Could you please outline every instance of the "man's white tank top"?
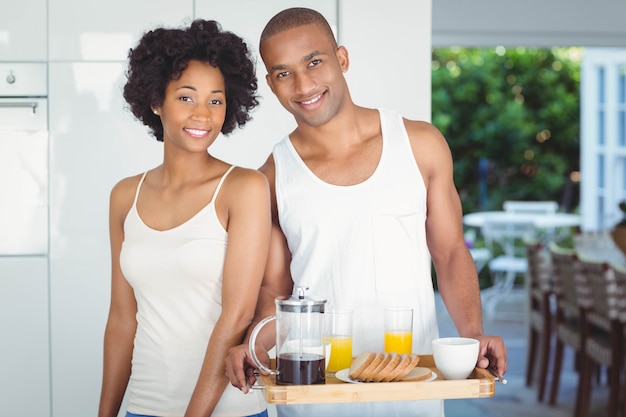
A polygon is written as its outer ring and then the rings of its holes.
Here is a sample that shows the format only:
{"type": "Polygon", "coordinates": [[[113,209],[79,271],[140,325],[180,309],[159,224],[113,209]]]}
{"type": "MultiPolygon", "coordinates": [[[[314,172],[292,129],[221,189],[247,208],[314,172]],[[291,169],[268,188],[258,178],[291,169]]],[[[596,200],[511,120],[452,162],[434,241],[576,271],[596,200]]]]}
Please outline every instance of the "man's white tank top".
{"type": "MultiPolygon", "coordinates": [[[[279,221],[292,254],[291,271],[295,286],[309,286],[309,296],[328,300],[328,306],[347,307],[353,309],[353,356],[366,351],[384,351],[383,309],[388,306],[410,306],[414,308],[413,352],[426,354],[431,353],[431,341],[438,337],[434,294],[431,276],[431,260],[426,241],[426,187],[414,157],[402,117],[395,112],[379,109],[383,142],[380,160],[373,174],[362,183],[348,186],[338,186],[324,182],[309,169],[300,157],[288,137],[277,144],[273,152],[275,164],[275,184],[279,221]]],[[[418,402],[424,407],[405,409],[402,415],[442,415],[441,403],[418,402]]],[[[386,404],[386,412],[404,403],[391,402],[386,404]]],[[[362,415],[368,415],[374,409],[357,407],[362,415]]],[[[337,405],[329,405],[329,411],[338,412],[337,405]]],[[[292,415],[306,415],[291,410],[292,415]]],[[[385,413],[385,405],[379,409],[385,413]]]]}
{"type": "MultiPolygon", "coordinates": [[[[190,219],[181,225],[163,231],[152,229],[143,222],[137,210],[136,203],[145,174],[139,182],[133,204],[124,223],[124,240],[120,256],[120,264],[125,277],[133,288],[137,304],[137,329],[135,337],[128,397],[128,411],[137,414],[163,416],[183,416],[197,381],[211,334],[221,313],[222,276],[228,235],[218,219],[214,204],[224,180],[234,167],[231,167],[221,178],[210,202],[190,219]]],[[[238,416],[255,414],[267,408],[259,392],[246,395],[229,383],[212,416],[238,416]]]]}

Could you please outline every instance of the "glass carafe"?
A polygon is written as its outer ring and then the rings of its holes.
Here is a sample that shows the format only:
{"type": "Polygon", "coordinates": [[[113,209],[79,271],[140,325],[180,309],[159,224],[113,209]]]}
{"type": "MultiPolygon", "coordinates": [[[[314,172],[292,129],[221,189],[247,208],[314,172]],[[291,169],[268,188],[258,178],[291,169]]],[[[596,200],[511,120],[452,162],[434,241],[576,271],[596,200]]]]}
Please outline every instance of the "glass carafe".
{"type": "Polygon", "coordinates": [[[296,287],[296,296],[292,296],[287,299],[276,299],[276,316],[267,317],[257,324],[251,335],[249,343],[250,351],[255,364],[266,373],[275,374],[277,384],[293,384],[300,385],[321,384],[325,383],[325,376],[326,360],[329,353],[325,339],[324,328],[324,312],[326,300],[313,300],[305,296],[306,287],[296,287]],[[259,361],[254,349],[256,339],[259,332],[264,325],[273,320],[276,320],[276,370],[269,369],[259,361]]]}

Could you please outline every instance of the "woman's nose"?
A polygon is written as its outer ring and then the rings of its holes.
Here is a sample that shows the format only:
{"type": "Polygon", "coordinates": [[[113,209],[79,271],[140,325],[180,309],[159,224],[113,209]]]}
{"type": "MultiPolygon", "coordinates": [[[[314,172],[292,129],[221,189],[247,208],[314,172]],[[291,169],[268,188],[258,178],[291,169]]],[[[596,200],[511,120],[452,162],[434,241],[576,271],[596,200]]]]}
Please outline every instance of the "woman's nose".
{"type": "Polygon", "coordinates": [[[209,106],[200,104],[201,105],[198,105],[194,106],[194,110],[192,114],[193,117],[199,119],[207,119],[211,117],[212,112],[209,106]]]}

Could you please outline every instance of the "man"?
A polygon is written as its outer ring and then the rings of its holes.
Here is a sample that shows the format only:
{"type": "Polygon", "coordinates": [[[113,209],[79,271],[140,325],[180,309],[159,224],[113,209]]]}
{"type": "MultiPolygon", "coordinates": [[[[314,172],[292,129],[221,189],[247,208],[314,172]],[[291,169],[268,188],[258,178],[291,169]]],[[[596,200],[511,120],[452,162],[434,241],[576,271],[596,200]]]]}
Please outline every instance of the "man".
{"type": "MultiPolygon", "coordinates": [[[[388,306],[409,306],[414,307],[413,352],[431,353],[431,340],[438,337],[433,289],[430,275],[431,255],[437,272],[439,290],[460,335],[479,339],[481,343],[478,367],[491,367],[501,374],[506,372],[506,349],[500,337],[483,335],[480,296],[475,266],[463,239],[460,201],[452,179],[452,161],[448,145],[438,130],[426,122],[407,120],[388,110],[363,108],[353,103],[344,75],[349,66],[347,49],[338,45],[324,16],[310,9],[294,8],[282,11],[270,20],[261,35],[260,52],[268,73],[266,77],[269,86],[280,102],[296,119],[297,128],[275,147],[273,153],[261,169],[270,181],[275,232],[263,289],[257,308],[258,319],[274,313],[273,297],[290,293],[291,284],[310,287],[310,296],[328,300],[329,304],[354,309],[353,354],[383,350],[383,307],[388,306]]],[[[391,401],[383,403],[324,404],[301,406],[277,406],[279,415],[443,416],[443,401],[391,401]]],[[[231,383],[245,391],[252,378],[248,368],[246,379],[243,368],[252,364],[246,346],[232,349],[226,366],[231,383]]],[[[273,335],[267,334],[260,344],[264,348],[271,347],[273,335]]]]}

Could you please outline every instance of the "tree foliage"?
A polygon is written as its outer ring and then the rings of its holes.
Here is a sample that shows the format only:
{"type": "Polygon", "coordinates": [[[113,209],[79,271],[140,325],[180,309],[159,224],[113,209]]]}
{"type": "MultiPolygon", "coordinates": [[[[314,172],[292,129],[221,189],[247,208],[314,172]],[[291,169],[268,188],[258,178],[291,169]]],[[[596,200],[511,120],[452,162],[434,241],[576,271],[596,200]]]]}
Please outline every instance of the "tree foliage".
{"type": "Polygon", "coordinates": [[[433,124],[440,129],[448,141],[454,158],[454,178],[462,200],[464,213],[479,210],[500,209],[504,200],[553,200],[574,208],[578,201],[563,201],[566,188],[571,187],[570,174],[579,170],[579,137],[580,133],[579,110],[580,50],[573,48],[562,49],[512,48],[499,47],[492,49],[437,49],[433,51],[432,80],[432,94],[433,124]]]}

